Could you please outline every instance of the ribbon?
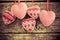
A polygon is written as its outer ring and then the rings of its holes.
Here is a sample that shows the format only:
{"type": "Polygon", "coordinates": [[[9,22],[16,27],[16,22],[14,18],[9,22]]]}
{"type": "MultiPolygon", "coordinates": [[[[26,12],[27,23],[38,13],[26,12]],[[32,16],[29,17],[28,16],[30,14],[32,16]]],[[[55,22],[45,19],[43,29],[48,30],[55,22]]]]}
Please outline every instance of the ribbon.
{"type": "Polygon", "coordinates": [[[32,0],[32,5],[34,5],[34,0],[32,0]]]}
{"type": "Polygon", "coordinates": [[[26,0],[25,0],[25,4],[26,2],[26,0]]]}
{"type": "Polygon", "coordinates": [[[48,12],[49,9],[49,1],[51,0],[47,0],[47,5],[46,8],[48,12]]]}
{"type": "Polygon", "coordinates": [[[14,0],[14,4],[16,4],[16,0],[14,0]]]}
{"type": "Polygon", "coordinates": [[[18,4],[20,4],[20,0],[18,0],[18,4]]]}

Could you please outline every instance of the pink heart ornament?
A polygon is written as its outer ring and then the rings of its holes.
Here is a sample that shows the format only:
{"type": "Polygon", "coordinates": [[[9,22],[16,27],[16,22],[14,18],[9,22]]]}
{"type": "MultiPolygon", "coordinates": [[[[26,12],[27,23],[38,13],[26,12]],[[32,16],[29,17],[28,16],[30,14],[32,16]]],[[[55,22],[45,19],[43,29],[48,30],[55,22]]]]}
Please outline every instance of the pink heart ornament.
{"type": "Polygon", "coordinates": [[[36,21],[32,18],[27,18],[29,19],[24,19],[22,22],[22,24],[23,28],[29,32],[32,32],[32,29],[33,31],[36,24],[36,21]]]}
{"type": "Polygon", "coordinates": [[[29,7],[27,11],[28,15],[33,18],[36,19],[38,18],[38,14],[40,13],[40,7],[38,5],[34,5],[36,6],[29,7]]]}
{"type": "Polygon", "coordinates": [[[23,19],[25,17],[27,9],[27,5],[24,3],[19,3],[21,4],[16,4],[11,7],[11,12],[15,14],[14,15],[20,19],[23,19]]]}
{"type": "Polygon", "coordinates": [[[48,26],[52,24],[54,22],[55,18],[55,13],[52,11],[50,11],[42,10],[39,15],[39,17],[41,21],[44,26],[48,26]]]}
{"type": "Polygon", "coordinates": [[[7,11],[3,11],[2,16],[3,21],[5,25],[12,24],[10,23],[14,22],[15,18],[16,18],[13,14],[13,13],[6,10],[7,11]]]}

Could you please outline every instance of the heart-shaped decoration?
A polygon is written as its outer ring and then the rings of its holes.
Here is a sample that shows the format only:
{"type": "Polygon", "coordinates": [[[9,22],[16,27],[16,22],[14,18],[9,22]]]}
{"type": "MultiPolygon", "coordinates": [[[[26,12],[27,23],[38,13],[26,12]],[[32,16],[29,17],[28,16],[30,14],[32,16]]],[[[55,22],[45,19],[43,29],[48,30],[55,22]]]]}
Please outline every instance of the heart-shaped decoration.
{"type": "Polygon", "coordinates": [[[22,22],[22,24],[23,28],[29,32],[33,32],[32,31],[34,28],[36,24],[36,21],[32,18],[27,18],[29,19],[24,19],[22,22]]]}
{"type": "Polygon", "coordinates": [[[2,17],[4,24],[8,25],[8,24],[12,23],[15,19],[16,18],[13,14],[13,13],[10,12],[6,10],[7,11],[3,11],[2,16],[2,17]]]}
{"type": "Polygon", "coordinates": [[[11,7],[11,12],[14,13],[15,16],[21,19],[23,19],[25,17],[27,9],[27,5],[24,3],[19,3],[21,4],[16,4],[11,7]]]}
{"type": "Polygon", "coordinates": [[[55,18],[55,13],[52,11],[50,11],[42,10],[39,15],[39,17],[41,21],[44,26],[48,26],[52,24],[54,22],[55,18]]]}
{"type": "Polygon", "coordinates": [[[40,7],[36,5],[35,6],[29,7],[27,11],[28,15],[33,18],[36,19],[38,18],[38,14],[40,13],[40,7]]]}

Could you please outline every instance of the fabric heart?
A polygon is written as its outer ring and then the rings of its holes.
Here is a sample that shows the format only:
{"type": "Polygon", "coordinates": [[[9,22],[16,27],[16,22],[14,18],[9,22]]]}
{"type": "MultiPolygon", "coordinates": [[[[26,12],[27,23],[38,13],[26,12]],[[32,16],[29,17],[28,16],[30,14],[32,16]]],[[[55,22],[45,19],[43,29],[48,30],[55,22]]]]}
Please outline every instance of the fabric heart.
{"type": "Polygon", "coordinates": [[[25,17],[27,9],[27,5],[24,3],[19,3],[21,4],[16,4],[11,7],[11,12],[13,12],[15,16],[21,19],[23,19],[25,17]]]}
{"type": "Polygon", "coordinates": [[[40,7],[36,5],[35,6],[29,7],[27,11],[28,15],[33,18],[36,19],[38,18],[38,14],[40,13],[40,7]]]}
{"type": "Polygon", "coordinates": [[[42,10],[39,15],[39,17],[41,21],[44,25],[44,26],[48,26],[52,24],[54,22],[55,18],[55,13],[52,11],[50,11],[42,10]]]}
{"type": "Polygon", "coordinates": [[[32,32],[32,31],[34,28],[36,24],[35,20],[32,18],[27,18],[29,19],[24,19],[22,22],[23,29],[24,27],[28,32],[32,32]]]}
{"type": "Polygon", "coordinates": [[[10,12],[6,10],[7,11],[5,11],[2,13],[2,17],[4,24],[8,25],[8,24],[12,23],[15,19],[16,18],[13,14],[13,13],[10,12]]]}

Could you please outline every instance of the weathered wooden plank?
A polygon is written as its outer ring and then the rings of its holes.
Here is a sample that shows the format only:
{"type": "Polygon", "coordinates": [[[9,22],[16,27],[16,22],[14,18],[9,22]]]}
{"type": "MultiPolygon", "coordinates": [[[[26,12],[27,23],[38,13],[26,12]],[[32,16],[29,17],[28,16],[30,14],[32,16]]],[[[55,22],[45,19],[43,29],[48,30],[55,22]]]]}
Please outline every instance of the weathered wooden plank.
{"type": "Polygon", "coordinates": [[[60,36],[59,34],[3,34],[5,35],[1,34],[0,35],[0,40],[58,40],[60,36]]]}

